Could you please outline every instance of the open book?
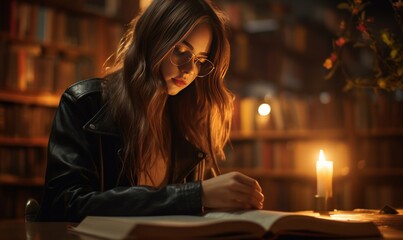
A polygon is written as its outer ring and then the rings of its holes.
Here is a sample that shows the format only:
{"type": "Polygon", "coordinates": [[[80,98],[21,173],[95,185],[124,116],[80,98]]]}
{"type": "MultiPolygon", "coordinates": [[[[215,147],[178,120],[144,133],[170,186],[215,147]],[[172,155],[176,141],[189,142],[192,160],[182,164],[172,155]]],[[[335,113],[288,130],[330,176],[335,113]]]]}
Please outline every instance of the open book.
{"type": "Polygon", "coordinates": [[[349,221],[333,220],[329,218],[315,217],[317,216],[295,213],[260,210],[229,212],[212,212],[202,216],[185,216],[181,215],[167,216],[137,217],[106,217],[88,216],[76,227],[69,229],[74,232],[109,239],[126,239],[130,238],[141,239],[198,239],[228,237],[232,236],[237,237],[268,238],[285,235],[294,236],[327,237],[345,238],[362,237],[380,237],[381,233],[374,223],[361,221],[349,221]]]}

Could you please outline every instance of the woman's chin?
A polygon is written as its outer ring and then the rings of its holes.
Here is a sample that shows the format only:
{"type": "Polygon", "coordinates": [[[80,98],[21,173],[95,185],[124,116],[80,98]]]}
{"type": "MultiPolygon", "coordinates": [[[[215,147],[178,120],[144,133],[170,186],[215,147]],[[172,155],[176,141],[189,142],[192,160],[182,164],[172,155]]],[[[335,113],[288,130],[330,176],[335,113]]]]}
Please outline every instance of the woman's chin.
{"type": "Polygon", "coordinates": [[[177,86],[171,86],[173,87],[169,87],[168,90],[168,95],[173,96],[177,95],[182,89],[183,91],[183,88],[175,87],[177,86]]]}

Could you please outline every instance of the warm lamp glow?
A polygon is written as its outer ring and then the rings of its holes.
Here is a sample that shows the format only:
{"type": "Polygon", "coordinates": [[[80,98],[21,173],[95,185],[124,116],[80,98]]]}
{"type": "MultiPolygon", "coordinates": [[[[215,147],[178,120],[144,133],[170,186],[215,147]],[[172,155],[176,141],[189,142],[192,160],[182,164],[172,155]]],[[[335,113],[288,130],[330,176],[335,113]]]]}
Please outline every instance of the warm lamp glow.
{"type": "Polygon", "coordinates": [[[266,116],[270,114],[271,110],[271,108],[269,104],[265,103],[261,104],[258,108],[258,111],[259,115],[264,116],[266,116]]]}

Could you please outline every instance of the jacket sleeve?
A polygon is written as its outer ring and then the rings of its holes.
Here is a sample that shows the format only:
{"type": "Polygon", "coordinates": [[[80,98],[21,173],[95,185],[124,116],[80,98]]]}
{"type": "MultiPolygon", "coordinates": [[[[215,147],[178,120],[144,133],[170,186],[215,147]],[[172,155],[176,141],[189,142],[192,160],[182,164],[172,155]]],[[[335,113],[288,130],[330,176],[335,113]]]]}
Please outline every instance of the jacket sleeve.
{"type": "Polygon", "coordinates": [[[48,159],[45,182],[45,186],[38,221],[70,221],[75,222],[80,221],[87,215],[122,216],[192,214],[198,214],[202,213],[201,192],[201,182],[197,181],[180,184],[172,184],[158,189],[145,186],[121,186],[102,191],[98,167],[96,163],[100,161],[99,154],[98,135],[83,131],[82,127],[90,112],[95,110],[85,109],[92,104],[78,101],[88,101],[82,98],[77,99],[66,91],[62,97],[54,119],[48,145],[48,159]]]}

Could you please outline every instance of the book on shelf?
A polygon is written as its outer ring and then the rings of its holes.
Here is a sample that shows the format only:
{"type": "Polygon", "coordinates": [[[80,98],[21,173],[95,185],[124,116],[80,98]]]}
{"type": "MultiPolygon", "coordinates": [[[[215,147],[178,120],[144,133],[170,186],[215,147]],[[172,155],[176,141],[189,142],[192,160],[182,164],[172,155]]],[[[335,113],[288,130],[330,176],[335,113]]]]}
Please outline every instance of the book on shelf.
{"type": "Polygon", "coordinates": [[[99,237],[107,239],[126,239],[130,238],[147,239],[164,239],[168,237],[175,239],[203,239],[213,237],[234,237],[238,238],[243,237],[268,238],[280,236],[331,237],[341,238],[362,237],[380,237],[381,233],[375,224],[369,221],[352,221],[334,220],[307,214],[275,211],[259,210],[249,210],[251,211],[227,212],[212,212],[208,213],[203,216],[185,216],[181,215],[161,216],[131,217],[119,217],[87,216],[78,226],[68,228],[71,232],[99,237]]]}
{"type": "Polygon", "coordinates": [[[257,111],[257,99],[256,99],[252,97],[245,97],[240,100],[240,121],[241,131],[244,133],[253,133],[256,128],[256,120],[255,122],[257,111]]]}

